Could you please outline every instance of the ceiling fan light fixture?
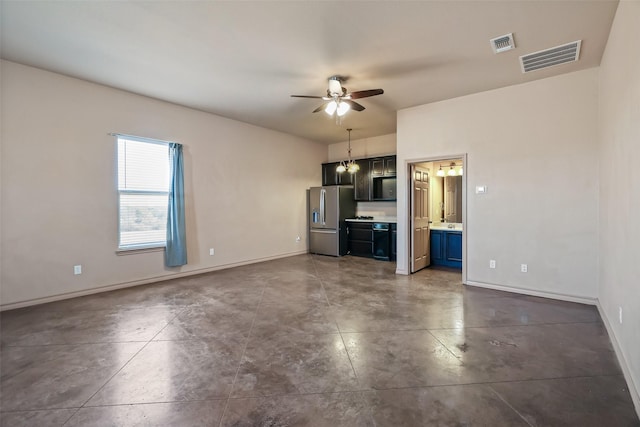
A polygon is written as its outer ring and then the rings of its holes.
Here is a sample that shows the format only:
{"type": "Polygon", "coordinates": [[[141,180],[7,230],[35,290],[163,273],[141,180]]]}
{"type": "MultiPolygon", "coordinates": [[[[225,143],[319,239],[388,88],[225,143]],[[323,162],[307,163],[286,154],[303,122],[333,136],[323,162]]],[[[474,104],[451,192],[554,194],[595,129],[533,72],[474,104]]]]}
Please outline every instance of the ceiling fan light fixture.
{"type": "Polygon", "coordinates": [[[332,115],[335,113],[338,106],[335,100],[333,100],[327,104],[324,111],[329,115],[331,116],[332,115]]]}
{"type": "Polygon", "coordinates": [[[350,109],[350,105],[349,104],[344,102],[340,102],[337,106],[337,115],[340,117],[344,116],[350,109]]]}

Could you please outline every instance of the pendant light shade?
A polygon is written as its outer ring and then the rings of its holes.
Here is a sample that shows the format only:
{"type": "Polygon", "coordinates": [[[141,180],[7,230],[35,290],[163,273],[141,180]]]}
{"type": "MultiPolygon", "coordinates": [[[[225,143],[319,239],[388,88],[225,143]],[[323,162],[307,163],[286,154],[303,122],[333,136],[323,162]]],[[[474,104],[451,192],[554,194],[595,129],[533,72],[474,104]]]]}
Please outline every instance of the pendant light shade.
{"type": "Polygon", "coordinates": [[[450,168],[450,169],[447,173],[448,176],[454,176],[456,175],[456,171],[452,168],[455,166],[455,163],[451,163],[450,168]]]}

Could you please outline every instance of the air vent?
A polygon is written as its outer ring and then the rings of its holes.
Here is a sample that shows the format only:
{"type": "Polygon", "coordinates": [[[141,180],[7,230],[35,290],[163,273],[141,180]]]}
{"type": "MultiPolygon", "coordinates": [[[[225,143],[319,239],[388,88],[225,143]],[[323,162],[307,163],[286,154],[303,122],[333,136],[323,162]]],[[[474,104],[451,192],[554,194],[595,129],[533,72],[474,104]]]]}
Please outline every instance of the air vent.
{"type": "Polygon", "coordinates": [[[515,45],[512,32],[509,34],[491,39],[490,43],[495,54],[510,50],[515,48],[515,45]]]}
{"type": "Polygon", "coordinates": [[[581,40],[579,40],[574,42],[552,48],[526,55],[520,57],[522,72],[525,73],[565,63],[578,61],[581,44],[581,40]]]}

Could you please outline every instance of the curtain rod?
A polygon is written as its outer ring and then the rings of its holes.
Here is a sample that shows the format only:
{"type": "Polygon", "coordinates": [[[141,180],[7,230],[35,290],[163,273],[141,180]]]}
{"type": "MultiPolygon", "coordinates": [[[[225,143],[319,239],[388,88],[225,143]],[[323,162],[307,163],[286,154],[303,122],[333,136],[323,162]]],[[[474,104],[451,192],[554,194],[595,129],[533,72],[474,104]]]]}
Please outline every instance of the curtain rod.
{"type": "Polygon", "coordinates": [[[174,141],[169,141],[157,139],[146,137],[144,137],[133,135],[111,132],[112,133],[108,133],[108,135],[113,136],[133,139],[136,140],[154,143],[159,143],[168,144],[177,143],[174,141]]]}

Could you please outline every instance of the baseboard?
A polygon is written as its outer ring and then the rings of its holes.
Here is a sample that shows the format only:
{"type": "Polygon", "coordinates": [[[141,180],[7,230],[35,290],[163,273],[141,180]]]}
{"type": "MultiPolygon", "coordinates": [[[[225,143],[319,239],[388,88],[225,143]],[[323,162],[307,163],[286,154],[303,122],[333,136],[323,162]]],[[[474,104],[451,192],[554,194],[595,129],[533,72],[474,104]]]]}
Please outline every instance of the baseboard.
{"type": "Polygon", "coordinates": [[[619,363],[623,372],[623,374],[638,416],[640,419],[640,398],[639,389],[632,376],[627,361],[615,335],[613,329],[604,309],[603,309],[598,301],[596,305],[604,324],[612,344],[619,363]]]}
{"type": "Polygon", "coordinates": [[[590,305],[597,305],[597,298],[585,297],[565,294],[521,288],[486,283],[473,281],[468,281],[464,284],[466,285],[491,289],[539,297],[579,303],[590,305]]]}
{"type": "Polygon", "coordinates": [[[278,259],[309,253],[307,250],[293,252],[232,263],[224,264],[206,268],[191,270],[183,272],[158,276],[127,282],[123,282],[79,291],[75,291],[56,295],[0,305],[0,311],[9,310],[47,303],[105,292],[159,282],[226,269],[278,259]]]}

